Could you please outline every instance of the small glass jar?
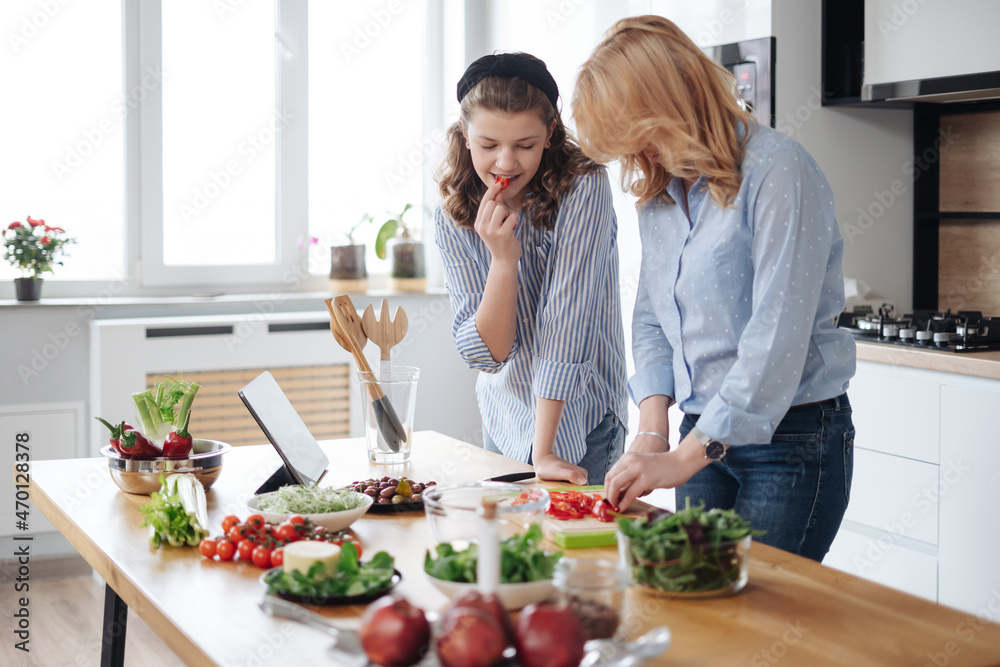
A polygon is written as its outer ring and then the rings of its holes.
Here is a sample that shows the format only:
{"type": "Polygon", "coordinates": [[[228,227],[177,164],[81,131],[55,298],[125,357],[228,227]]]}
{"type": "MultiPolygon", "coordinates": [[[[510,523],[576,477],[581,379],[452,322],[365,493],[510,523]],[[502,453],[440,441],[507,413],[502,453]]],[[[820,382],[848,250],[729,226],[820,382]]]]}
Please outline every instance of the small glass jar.
{"type": "Polygon", "coordinates": [[[623,614],[625,592],[631,581],[628,568],[618,561],[564,557],[557,562],[553,576],[553,583],[558,592],[560,601],[569,605],[581,620],[586,640],[617,637],[623,614]]]}

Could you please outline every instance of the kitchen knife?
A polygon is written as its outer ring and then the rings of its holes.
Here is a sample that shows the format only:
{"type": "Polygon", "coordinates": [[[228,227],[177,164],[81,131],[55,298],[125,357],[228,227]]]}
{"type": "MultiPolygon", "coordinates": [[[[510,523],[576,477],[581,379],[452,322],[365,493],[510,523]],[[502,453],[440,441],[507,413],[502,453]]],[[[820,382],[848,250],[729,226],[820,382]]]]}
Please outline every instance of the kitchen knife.
{"type": "Polygon", "coordinates": [[[535,472],[518,472],[516,473],[510,473],[488,478],[482,481],[497,482],[515,482],[527,480],[535,477],[535,472]]]}

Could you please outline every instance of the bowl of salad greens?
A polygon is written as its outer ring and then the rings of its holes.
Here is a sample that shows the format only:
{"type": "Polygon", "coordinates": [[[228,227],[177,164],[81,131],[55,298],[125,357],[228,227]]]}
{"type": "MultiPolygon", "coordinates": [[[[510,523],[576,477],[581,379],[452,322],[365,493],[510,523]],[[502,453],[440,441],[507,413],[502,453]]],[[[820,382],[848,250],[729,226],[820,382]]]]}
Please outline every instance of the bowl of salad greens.
{"type": "Polygon", "coordinates": [[[731,595],[743,590],[748,580],[748,556],[752,537],[762,535],[765,531],[755,530],[733,510],[705,509],[703,503],[692,506],[688,498],[684,507],[676,512],[652,511],[644,518],[632,520],[618,519],[616,525],[620,555],[631,571],[634,582],[662,596],[693,599],[731,595]]]}
{"type": "Polygon", "coordinates": [[[373,497],[348,489],[340,488],[291,485],[280,488],[276,491],[255,496],[246,503],[251,513],[260,514],[267,523],[280,523],[295,515],[299,515],[330,531],[344,530],[367,512],[372,505],[373,497]]]}
{"type": "MultiPolygon", "coordinates": [[[[501,602],[508,611],[518,610],[529,604],[538,603],[555,595],[553,576],[556,563],[563,557],[561,552],[546,552],[541,549],[542,531],[538,524],[531,524],[526,532],[500,540],[501,560],[500,584],[497,594],[501,602]]],[[[466,592],[477,588],[478,547],[474,542],[463,548],[456,548],[452,543],[439,543],[432,554],[429,550],[425,555],[424,570],[433,586],[449,598],[454,599],[466,592]]]]}

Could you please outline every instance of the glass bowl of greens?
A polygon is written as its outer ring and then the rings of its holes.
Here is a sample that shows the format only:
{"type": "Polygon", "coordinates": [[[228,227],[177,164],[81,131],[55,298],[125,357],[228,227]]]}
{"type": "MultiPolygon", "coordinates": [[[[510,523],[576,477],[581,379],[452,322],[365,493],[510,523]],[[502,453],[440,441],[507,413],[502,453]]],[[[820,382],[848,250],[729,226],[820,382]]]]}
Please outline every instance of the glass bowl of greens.
{"type": "Polygon", "coordinates": [[[340,488],[291,485],[280,488],[276,491],[255,496],[246,503],[251,513],[260,514],[268,523],[280,523],[295,515],[299,515],[332,532],[344,530],[367,512],[372,505],[373,497],[348,489],[340,488]]]}
{"type": "Polygon", "coordinates": [[[703,504],[692,506],[688,503],[676,512],[651,513],[642,519],[617,521],[617,535],[621,559],[630,568],[634,582],[659,595],[674,598],[696,599],[732,595],[744,589],[748,579],[748,557],[752,536],[763,535],[733,510],[712,509],[705,510],[703,504]]]}

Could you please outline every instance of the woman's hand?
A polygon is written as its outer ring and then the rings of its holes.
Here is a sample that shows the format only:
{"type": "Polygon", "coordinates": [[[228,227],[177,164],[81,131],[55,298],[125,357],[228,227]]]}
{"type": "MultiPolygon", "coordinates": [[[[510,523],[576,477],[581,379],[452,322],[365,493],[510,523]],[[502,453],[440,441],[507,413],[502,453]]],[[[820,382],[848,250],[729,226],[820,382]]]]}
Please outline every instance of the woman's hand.
{"type": "Polygon", "coordinates": [[[521,255],[520,243],[515,234],[518,222],[518,214],[511,211],[504,205],[500,182],[489,187],[483,198],[479,208],[474,226],[475,231],[483,240],[491,254],[493,261],[516,265],[521,255]]]}
{"type": "Polygon", "coordinates": [[[553,453],[549,453],[531,461],[536,475],[540,480],[565,481],[579,485],[586,485],[588,480],[587,471],[583,468],[570,463],[553,453]]]}
{"type": "Polygon", "coordinates": [[[668,453],[652,453],[629,451],[619,459],[605,477],[605,494],[607,499],[621,511],[625,511],[637,498],[659,488],[673,488],[685,483],[697,472],[711,462],[704,455],[704,448],[697,439],[689,435],[684,439],[676,450],[668,453]]]}

